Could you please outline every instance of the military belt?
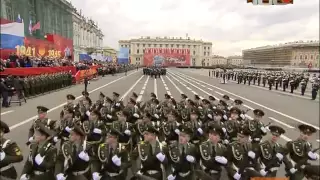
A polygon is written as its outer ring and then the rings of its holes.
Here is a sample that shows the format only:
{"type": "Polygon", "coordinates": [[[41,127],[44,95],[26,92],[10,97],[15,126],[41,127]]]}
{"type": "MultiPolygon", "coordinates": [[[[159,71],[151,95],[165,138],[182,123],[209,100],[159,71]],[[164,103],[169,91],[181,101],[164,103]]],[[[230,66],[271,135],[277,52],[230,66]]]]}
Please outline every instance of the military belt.
{"type": "Polygon", "coordinates": [[[114,177],[119,175],[124,172],[122,171],[124,170],[120,170],[119,173],[116,173],[106,172],[110,177],[114,177]]]}
{"type": "Polygon", "coordinates": [[[35,170],[34,172],[33,170],[33,174],[37,175],[41,175],[47,172],[48,171],[39,171],[35,170]]]}
{"type": "Polygon", "coordinates": [[[278,171],[279,169],[279,167],[273,167],[268,170],[271,172],[278,171]]]}
{"type": "Polygon", "coordinates": [[[213,170],[209,170],[209,173],[212,174],[218,174],[219,172],[220,171],[213,170]]]}
{"type": "Polygon", "coordinates": [[[178,175],[182,177],[184,177],[188,176],[191,172],[192,171],[188,171],[184,173],[183,172],[179,172],[178,175]]]}
{"type": "Polygon", "coordinates": [[[0,172],[6,171],[7,170],[11,168],[12,167],[14,166],[12,164],[8,164],[10,165],[5,166],[1,168],[0,167],[0,172]]]}
{"type": "Polygon", "coordinates": [[[147,173],[151,175],[159,173],[159,171],[155,170],[148,170],[147,173]]]}
{"type": "Polygon", "coordinates": [[[89,171],[90,167],[89,165],[85,170],[82,171],[72,172],[73,175],[76,176],[82,175],[89,171]]]}

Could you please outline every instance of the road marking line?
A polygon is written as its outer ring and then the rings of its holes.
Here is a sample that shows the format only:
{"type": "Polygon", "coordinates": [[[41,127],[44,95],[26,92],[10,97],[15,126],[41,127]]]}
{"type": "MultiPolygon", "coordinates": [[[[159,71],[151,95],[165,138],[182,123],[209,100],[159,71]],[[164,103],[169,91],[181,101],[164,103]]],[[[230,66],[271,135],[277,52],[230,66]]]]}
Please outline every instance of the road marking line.
{"type": "Polygon", "coordinates": [[[145,91],[144,89],[146,89],[147,84],[149,80],[150,76],[148,76],[142,88],[141,92],[140,92],[138,97],[136,101],[139,102],[142,100],[143,95],[145,91]]]}
{"type": "Polygon", "coordinates": [[[157,90],[157,81],[155,77],[154,80],[154,92],[157,97],[158,97],[157,90]]]}
{"type": "Polygon", "coordinates": [[[177,86],[167,75],[166,77],[171,83],[179,92],[181,94],[183,94],[183,91],[178,87],[177,86]]]}
{"type": "MultiPolygon", "coordinates": [[[[124,101],[124,99],[134,88],[141,80],[144,76],[143,74],[137,81],[137,82],[134,83],[123,95],[120,99],[123,101],[124,101]]],[[[148,81],[149,77],[149,75],[147,79],[148,81]]]]}
{"type": "Polygon", "coordinates": [[[316,126],[298,119],[291,116],[278,111],[271,108],[265,106],[259,103],[253,101],[244,97],[240,96],[228,91],[223,89],[216,86],[214,86],[205,82],[189,76],[181,73],[177,73],[180,74],[181,74],[186,77],[190,77],[190,79],[193,79],[207,85],[219,90],[227,93],[237,97],[242,98],[242,99],[247,101],[251,103],[261,107],[278,114],[293,120],[302,124],[305,124],[313,127],[318,130],[320,130],[320,128],[316,126]]]}
{"type": "Polygon", "coordinates": [[[319,140],[315,140],[318,142],[320,142],[320,139],[317,139],[319,140]]]}
{"type": "Polygon", "coordinates": [[[165,88],[168,95],[172,96],[172,95],[167,85],[162,76],[160,77],[163,84],[165,88]]]}
{"type": "Polygon", "coordinates": [[[291,129],[294,129],[294,127],[283,122],[272,117],[270,117],[268,118],[278,123],[283,125],[284,126],[285,126],[291,129]]]}
{"type": "MultiPolygon", "coordinates": [[[[212,95],[211,94],[194,85],[190,83],[188,83],[198,89],[204,93],[208,95],[212,95]]],[[[291,141],[291,139],[286,136],[282,135],[281,134],[281,138],[285,140],[286,141],[291,141]]],[[[252,120],[255,119],[250,116],[246,114],[244,115],[250,120],[252,120]]],[[[175,76],[176,76],[186,82],[188,81],[184,80],[181,76],[175,74],[175,76]]],[[[170,71],[170,73],[168,72],[170,75],[171,76],[174,78],[176,78],[172,76],[173,72],[172,74],[170,71]]],[[[219,98],[215,97],[217,100],[221,100],[219,98]]],[[[180,81],[176,79],[178,82],[180,81]]],[[[250,108],[252,108],[251,106],[250,108]]]]}
{"type": "MultiPolygon", "coordinates": [[[[127,78],[125,77],[130,77],[130,75],[134,74],[138,72],[141,72],[139,71],[135,71],[135,72],[128,74],[128,76],[123,76],[108,83],[104,85],[94,89],[89,92],[90,93],[92,93],[99,90],[112,84],[121,80],[122,79],[127,78]]],[[[37,115],[32,117],[31,117],[14,125],[10,126],[10,130],[12,130],[29,122],[33,120],[38,117],[37,115]]],[[[66,106],[66,103],[62,103],[62,104],[56,106],[47,111],[47,112],[51,112],[64,106],[65,104],[66,106]]],[[[76,96],[76,100],[82,97],[82,95],[77,97],[76,96]]]]}
{"type": "Polygon", "coordinates": [[[9,114],[10,113],[15,112],[13,110],[9,110],[11,111],[2,112],[1,115],[9,114]]]}

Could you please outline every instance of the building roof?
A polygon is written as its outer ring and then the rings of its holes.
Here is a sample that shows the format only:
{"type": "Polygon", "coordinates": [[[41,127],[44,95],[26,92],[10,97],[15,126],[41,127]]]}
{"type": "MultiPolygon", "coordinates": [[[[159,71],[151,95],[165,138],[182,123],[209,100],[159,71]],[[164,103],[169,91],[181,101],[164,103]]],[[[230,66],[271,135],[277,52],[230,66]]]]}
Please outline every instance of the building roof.
{"type": "Polygon", "coordinates": [[[192,39],[189,37],[171,37],[167,36],[163,37],[154,37],[146,36],[142,36],[139,38],[133,38],[129,40],[119,40],[119,43],[123,43],[138,42],[149,42],[147,41],[154,42],[158,42],[156,41],[162,42],[166,41],[167,42],[175,42],[196,43],[202,43],[206,45],[212,45],[212,42],[208,42],[204,41],[201,39],[200,40],[192,39]]]}
{"type": "Polygon", "coordinates": [[[275,45],[270,45],[264,46],[253,48],[242,50],[245,51],[251,51],[258,50],[271,49],[275,48],[292,47],[319,47],[320,45],[319,46],[319,41],[317,40],[313,40],[309,41],[296,41],[292,42],[282,43],[275,45]]]}

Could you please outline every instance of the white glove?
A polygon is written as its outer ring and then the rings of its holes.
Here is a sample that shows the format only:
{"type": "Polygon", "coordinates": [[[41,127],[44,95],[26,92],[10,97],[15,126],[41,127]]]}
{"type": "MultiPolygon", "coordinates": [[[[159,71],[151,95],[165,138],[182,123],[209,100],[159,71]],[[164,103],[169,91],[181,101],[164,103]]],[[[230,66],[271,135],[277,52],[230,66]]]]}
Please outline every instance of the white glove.
{"type": "Polygon", "coordinates": [[[175,129],[174,131],[178,136],[180,134],[180,130],[179,129],[175,129]]]}
{"type": "Polygon", "coordinates": [[[2,161],[5,157],[6,156],[5,152],[1,151],[0,154],[0,161],[2,161]]]}
{"type": "Polygon", "coordinates": [[[212,119],[213,118],[211,114],[206,115],[208,116],[208,118],[212,119]]]}
{"type": "Polygon", "coordinates": [[[187,155],[186,158],[187,161],[191,163],[195,162],[195,158],[193,156],[189,155],[187,155]]]}
{"type": "Polygon", "coordinates": [[[93,133],[100,134],[102,133],[102,130],[98,128],[94,128],[93,131],[93,133]]]}
{"type": "Polygon", "coordinates": [[[136,118],[139,118],[139,115],[136,113],[135,113],[132,115],[136,118]]]}
{"type": "Polygon", "coordinates": [[[56,135],[53,139],[54,142],[57,143],[59,139],[58,138],[56,135]]]}
{"type": "Polygon", "coordinates": [[[81,151],[78,156],[79,158],[87,162],[88,162],[90,158],[89,157],[88,153],[87,153],[83,151],[81,151]]]}
{"type": "Polygon", "coordinates": [[[56,175],[56,179],[59,180],[66,180],[66,176],[65,178],[64,174],[60,173],[56,175]]]}
{"type": "Polygon", "coordinates": [[[28,180],[27,176],[28,175],[24,174],[20,177],[20,180],[28,180]]]}
{"type": "Polygon", "coordinates": [[[311,150],[310,152],[309,150],[308,155],[310,159],[315,160],[319,159],[319,154],[315,153],[314,154],[311,150]]]}
{"type": "Polygon", "coordinates": [[[261,168],[260,173],[262,176],[266,176],[267,172],[263,169],[262,170],[261,168]]]}
{"type": "Polygon", "coordinates": [[[65,131],[69,133],[73,130],[68,126],[66,128],[65,126],[65,131]]]}
{"type": "Polygon", "coordinates": [[[123,132],[127,135],[130,136],[131,135],[131,131],[127,129],[123,132]]]}
{"type": "Polygon", "coordinates": [[[166,178],[169,180],[175,180],[176,176],[174,176],[171,174],[166,178]]]}
{"type": "Polygon", "coordinates": [[[136,173],[139,175],[142,175],[141,171],[140,170],[136,173]]]}
{"type": "Polygon", "coordinates": [[[154,114],[154,117],[158,119],[159,119],[159,115],[158,114],[154,114]]]}
{"type": "Polygon", "coordinates": [[[162,162],[165,160],[165,155],[164,154],[160,152],[160,154],[159,152],[156,156],[159,161],[162,162]]]}
{"type": "Polygon", "coordinates": [[[292,168],[290,170],[291,175],[292,174],[294,174],[297,170],[298,169],[292,168]]]}
{"type": "Polygon", "coordinates": [[[240,114],[240,117],[243,119],[245,119],[245,115],[244,114],[240,114]]]}
{"type": "Polygon", "coordinates": [[[197,131],[201,134],[203,134],[203,130],[200,128],[198,128],[197,131]]]}
{"type": "Polygon", "coordinates": [[[31,136],[28,141],[31,142],[34,140],[33,136],[32,138],[31,136]]]}
{"type": "Polygon", "coordinates": [[[228,139],[224,139],[226,140],[223,140],[224,144],[229,144],[229,140],[228,139]]]}
{"type": "Polygon", "coordinates": [[[252,158],[253,159],[254,159],[256,154],[252,151],[249,151],[248,154],[248,156],[252,158]]]}
{"type": "Polygon", "coordinates": [[[225,115],[223,115],[223,118],[226,120],[228,120],[228,117],[225,115]]]}
{"type": "Polygon", "coordinates": [[[236,172],[233,177],[235,180],[239,180],[241,177],[241,175],[237,172],[236,172]]]}
{"type": "Polygon", "coordinates": [[[215,161],[219,162],[221,164],[227,164],[228,161],[225,157],[221,156],[216,156],[215,159],[215,161]]]}
{"type": "Polygon", "coordinates": [[[39,165],[41,165],[45,158],[45,156],[42,157],[40,154],[37,154],[35,158],[35,162],[39,165]]]}
{"type": "Polygon", "coordinates": [[[108,119],[112,119],[112,116],[108,114],[107,113],[107,117],[108,119]]]}
{"type": "Polygon", "coordinates": [[[86,111],[86,115],[89,116],[90,116],[91,112],[90,114],[90,111],[86,111]]]}
{"type": "Polygon", "coordinates": [[[121,166],[121,158],[120,158],[116,155],[115,154],[112,158],[112,161],[115,165],[120,166],[121,166]]]}
{"type": "Polygon", "coordinates": [[[276,156],[281,162],[283,158],[283,155],[280,153],[277,153],[276,156]]]}
{"type": "Polygon", "coordinates": [[[97,172],[94,172],[92,175],[93,180],[100,180],[102,176],[99,176],[101,175],[97,172]]]}
{"type": "Polygon", "coordinates": [[[120,103],[116,103],[117,108],[119,105],[120,107],[120,103]]]}
{"type": "Polygon", "coordinates": [[[263,133],[267,133],[267,129],[263,126],[260,128],[263,133]]]}

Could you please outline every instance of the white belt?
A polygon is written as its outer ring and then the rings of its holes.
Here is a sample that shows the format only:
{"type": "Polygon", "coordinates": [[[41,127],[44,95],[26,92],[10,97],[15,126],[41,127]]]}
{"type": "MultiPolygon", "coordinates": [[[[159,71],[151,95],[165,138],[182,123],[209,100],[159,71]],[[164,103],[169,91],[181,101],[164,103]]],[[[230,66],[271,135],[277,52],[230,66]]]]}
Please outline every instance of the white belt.
{"type": "Polygon", "coordinates": [[[279,167],[273,167],[268,170],[271,172],[278,171],[279,169],[279,167]]]}
{"type": "Polygon", "coordinates": [[[150,175],[159,173],[159,171],[155,170],[148,170],[147,173],[150,174],[150,175]]]}
{"type": "Polygon", "coordinates": [[[73,175],[76,176],[82,175],[89,171],[90,167],[89,165],[85,170],[82,171],[72,172],[73,175]]]}
{"type": "Polygon", "coordinates": [[[262,139],[258,138],[254,138],[254,141],[260,141],[262,139]]]}
{"type": "Polygon", "coordinates": [[[113,173],[107,172],[107,173],[110,177],[114,177],[120,175],[123,171],[124,170],[120,170],[119,173],[113,173]]]}
{"type": "Polygon", "coordinates": [[[220,172],[215,170],[213,170],[208,171],[212,174],[216,174],[220,172]]]}
{"type": "Polygon", "coordinates": [[[39,171],[34,171],[32,172],[36,175],[41,175],[45,173],[47,172],[39,171]]]}
{"type": "Polygon", "coordinates": [[[12,167],[14,166],[12,164],[8,164],[10,165],[5,166],[1,168],[0,167],[0,172],[6,171],[7,170],[11,168],[12,167]]]}
{"type": "Polygon", "coordinates": [[[191,171],[188,171],[184,173],[180,172],[178,174],[180,175],[178,176],[185,177],[189,175],[191,171]]]}

